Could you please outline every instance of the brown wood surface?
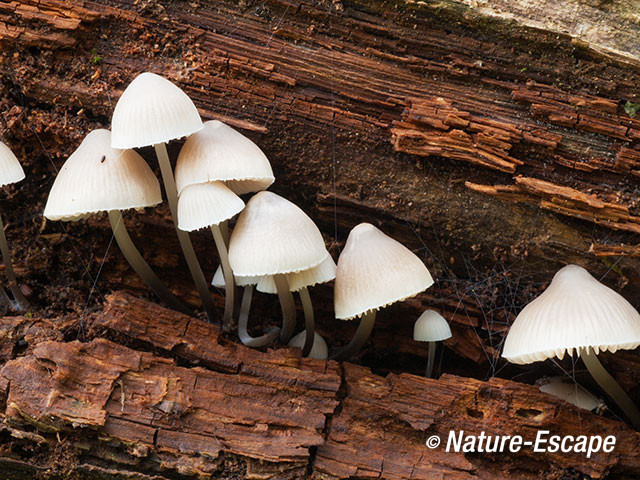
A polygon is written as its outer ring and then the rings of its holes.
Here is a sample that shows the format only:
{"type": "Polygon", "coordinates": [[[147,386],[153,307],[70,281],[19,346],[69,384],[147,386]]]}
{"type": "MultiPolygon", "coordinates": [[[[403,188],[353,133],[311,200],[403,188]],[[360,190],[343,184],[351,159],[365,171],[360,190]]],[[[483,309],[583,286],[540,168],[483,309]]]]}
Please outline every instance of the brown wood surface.
{"type": "MultiPolygon", "coordinates": [[[[520,308],[542,290],[559,266],[577,262],[640,306],[638,181],[640,174],[640,118],[625,111],[626,102],[640,103],[639,22],[625,1],[564,0],[547,2],[459,1],[288,1],[25,0],[0,2],[0,134],[22,161],[28,178],[17,187],[6,188],[0,203],[21,286],[34,306],[27,316],[2,319],[0,353],[7,420],[0,445],[4,466],[19,478],[53,475],[65,479],[65,467],[92,478],[118,478],[118,471],[128,470],[127,478],[199,476],[268,478],[299,477],[539,478],[542,470],[551,478],[633,478],[637,475],[637,434],[610,420],[577,412],[508,377],[532,384],[541,374],[558,373],[549,362],[521,368],[506,365],[499,357],[505,332],[520,308]],[[288,350],[262,353],[239,347],[232,335],[220,337],[214,328],[119,294],[106,301],[108,292],[120,289],[153,298],[113,245],[107,220],[99,217],[71,225],[44,221],[41,214],[56,171],[90,129],[108,127],[113,106],[128,82],[145,69],[163,74],[188,91],[204,119],[220,118],[252,138],[270,157],[277,179],[272,189],[302,206],[319,225],[336,259],[350,228],[363,221],[371,222],[421,255],[436,279],[433,289],[379,313],[374,334],[355,367],[301,360],[288,350]],[[616,430],[621,450],[586,463],[575,457],[466,457],[423,449],[424,437],[456,428],[529,432],[547,426],[557,432],[616,430]],[[450,321],[454,335],[439,358],[440,381],[429,381],[406,374],[423,371],[425,348],[410,339],[414,320],[426,308],[436,308],[450,321]],[[426,390],[439,399],[440,411],[423,405],[420,416],[404,412],[399,392],[420,402],[426,390]],[[246,414],[226,411],[238,402],[246,414]],[[257,450],[256,438],[272,438],[257,450]],[[286,415],[271,411],[272,403],[281,406],[286,415]],[[198,385],[223,385],[223,392],[198,385]],[[357,434],[359,450],[347,441],[357,434]]],[[[166,204],[153,210],[125,215],[137,246],[174,292],[196,308],[200,304],[177,245],[166,204]]],[[[347,341],[356,324],[334,321],[331,285],[312,289],[319,330],[333,347],[347,341]]],[[[619,352],[602,360],[635,400],[640,401],[640,359],[636,352],[619,352]]],[[[192,236],[206,275],[212,276],[218,263],[210,236],[201,232],[192,236]]],[[[253,312],[265,325],[276,322],[280,311],[272,297],[256,295],[253,312]]],[[[219,292],[211,292],[220,311],[224,303],[219,292]]],[[[168,148],[175,159],[180,143],[175,142],[168,148]]],[[[151,151],[141,152],[156,169],[151,151]]]]}
{"type": "Polygon", "coordinates": [[[0,369],[0,396],[5,444],[0,463],[10,471],[28,448],[40,453],[21,466],[29,472],[60,472],[59,459],[65,457],[66,478],[108,478],[106,471],[120,472],[121,478],[282,478],[374,478],[403,479],[542,478],[571,478],[569,471],[595,478],[636,478],[640,473],[640,435],[624,425],[578,409],[524,384],[496,378],[488,382],[449,375],[433,380],[407,374],[392,374],[383,379],[362,366],[300,358],[300,351],[283,348],[262,352],[240,346],[221,337],[218,327],[119,292],[108,296],[104,312],[94,314],[87,324],[90,334],[85,342],[39,335],[52,330],[49,320],[2,319],[4,345],[28,344],[0,369]],[[618,442],[614,453],[597,453],[587,461],[581,453],[564,454],[534,453],[472,455],[425,448],[426,437],[437,434],[445,441],[450,430],[497,435],[507,432],[534,439],[538,429],[564,435],[616,435],[618,442]]]}

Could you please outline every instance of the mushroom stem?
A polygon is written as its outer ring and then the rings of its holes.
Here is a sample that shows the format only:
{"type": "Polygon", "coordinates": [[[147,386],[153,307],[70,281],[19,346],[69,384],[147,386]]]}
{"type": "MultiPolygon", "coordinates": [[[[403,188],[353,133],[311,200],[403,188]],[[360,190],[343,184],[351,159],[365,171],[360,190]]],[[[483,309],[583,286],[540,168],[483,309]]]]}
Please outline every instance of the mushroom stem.
{"type": "Polygon", "coordinates": [[[281,330],[277,327],[271,327],[266,333],[260,337],[253,337],[248,334],[247,329],[248,319],[250,310],[253,291],[253,285],[247,285],[244,289],[240,311],[238,326],[238,334],[241,341],[244,345],[252,347],[261,347],[269,344],[275,341],[281,330]]]}
{"type": "Polygon", "coordinates": [[[27,310],[30,306],[29,302],[24,296],[19,288],[15,274],[12,265],[10,252],[4,230],[4,226],[0,214],[0,249],[5,266],[6,274],[9,284],[12,293],[19,310],[27,310]]]}
{"type": "Polygon", "coordinates": [[[350,359],[353,356],[358,353],[369,337],[375,323],[376,311],[372,310],[365,313],[362,318],[356,333],[348,345],[330,358],[341,361],[350,359]]]}
{"type": "Polygon", "coordinates": [[[193,313],[177,299],[157,276],[139,252],[128,233],[120,210],[112,210],[108,212],[110,224],[116,241],[120,249],[127,261],[134,270],[153,291],[166,305],[175,310],[190,315],[193,313]]]}
{"type": "Polygon", "coordinates": [[[305,342],[302,351],[303,356],[308,356],[313,346],[315,338],[315,325],[313,305],[307,287],[304,287],[298,292],[302,303],[305,319],[305,342]]]}
{"type": "Polygon", "coordinates": [[[283,274],[276,274],[274,278],[281,307],[283,319],[282,328],[280,335],[280,339],[283,344],[287,344],[295,329],[296,323],[296,314],[295,305],[292,293],[290,292],[287,277],[283,274]]]}
{"type": "Polygon", "coordinates": [[[228,250],[229,242],[229,231],[228,220],[225,220],[219,224],[220,231],[221,231],[224,242],[228,250]]]}
{"type": "Polygon", "coordinates": [[[582,359],[590,374],[598,384],[615,402],[628,418],[636,429],[640,429],[640,411],[627,394],[618,383],[607,371],[600,362],[592,348],[582,350],[581,355],[582,359]]]}
{"type": "Polygon", "coordinates": [[[213,321],[214,315],[214,308],[210,293],[203,273],[199,264],[188,233],[178,229],[177,220],[177,204],[178,198],[176,185],[165,142],[154,146],[160,167],[164,185],[172,217],[182,251],[202,302],[204,308],[210,321],[213,321]]]}
{"type": "Polygon", "coordinates": [[[431,378],[432,376],[435,357],[436,347],[436,342],[429,341],[428,344],[428,357],[426,370],[425,375],[426,378],[431,378]]]}
{"type": "Polygon", "coordinates": [[[0,312],[3,316],[8,310],[14,309],[14,302],[10,298],[2,285],[0,285],[0,312]]]}
{"type": "Polygon", "coordinates": [[[234,296],[235,290],[233,273],[229,262],[227,246],[224,238],[224,234],[219,225],[211,225],[211,229],[219,255],[225,282],[225,307],[222,324],[225,329],[230,329],[232,325],[232,318],[234,307],[234,296]]]}

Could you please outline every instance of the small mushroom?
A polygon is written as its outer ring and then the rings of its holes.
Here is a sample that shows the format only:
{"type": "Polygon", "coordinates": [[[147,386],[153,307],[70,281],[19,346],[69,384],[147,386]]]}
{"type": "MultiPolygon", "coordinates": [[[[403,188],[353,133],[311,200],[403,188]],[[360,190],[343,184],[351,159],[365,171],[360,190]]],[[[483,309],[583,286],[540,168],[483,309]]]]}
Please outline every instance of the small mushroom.
{"type": "Polygon", "coordinates": [[[583,409],[591,411],[596,410],[604,403],[596,397],[590,392],[579,385],[572,379],[563,376],[557,376],[553,377],[540,379],[536,382],[540,391],[554,396],[583,409]]]}
{"type": "Polygon", "coordinates": [[[210,182],[191,185],[182,190],[178,202],[178,225],[181,230],[190,232],[195,230],[210,227],[221,261],[223,268],[226,289],[225,296],[225,308],[222,325],[229,326],[232,320],[234,297],[234,284],[233,275],[229,264],[227,246],[220,225],[241,212],[244,207],[244,202],[234,193],[221,182],[210,182]]]}
{"type": "Polygon", "coordinates": [[[266,156],[258,146],[248,138],[222,122],[215,120],[205,122],[203,129],[189,136],[185,142],[179,154],[175,170],[178,193],[190,185],[215,181],[221,181],[235,193],[239,195],[261,191],[269,187],[275,180],[269,161],[266,156]]]}
{"type": "Polygon", "coordinates": [[[452,334],[448,322],[437,312],[433,310],[425,310],[415,323],[413,336],[414,340],[422,342],[428,342],[428,359],[425,377],[430,378],[432,375],[436,349],[436,342],[442,341],[451,338],[452,334]]]}
{"type": "MultiPolygon", "coordinates": [[[[314,332],[314,339],[311,350],[306,356],[316,359],[325,360],[328,358],[328,347],[323,337],[316,332],[314,332]]],[[[303,348],[305,344],[307,331],[302,331],[291,338],[288,345],[289,347],[298,348],[303,348]]]]}
{"type": "Polygon", "coordinates": [[[345,360],[350,358],[360,350],[369,337],[375,322],[376,311],[391,304],[414,296],[430,287],[433,283],[433,279],[423,262],[412,252],[400,243],[386,235],[373,225],[366,223],[358,224],[350,233],[345,246],[338,260],[334,292],[334,305],[336,318],[346,320],[362,317],[358,330],[348,345],[333,357],[338,360],[345,360]]]}
{"type": "Polygon", "coordinates": [[[71,156],[65,161],[56,178],[50,191],[44,212],[45,217],[52,220],[75,221],[100,212],[107,212],[114,236],[123,254],[131,266],[160,299],[173,309],[186,313],[191,313],[168,289],[156,275],[137,249],[128,233],[122,217],[122,210],[152,207],[162,202],[159,182],[143,158],[132,150],[119,150],[111,147],[111,135],[108,130],[98,129],[89,133],[71,156]]]}
{"type": "MultiPolygon", "coordinates": [[[[230,239],[229,250],[230,265],[236,277],[254,277],[273,276],[283,314],[283,322],[280,336],[283,344],[289,340],[295,327],[295,306],[287,278],[287,274],[307,270],[320,264],[329,256],[321,234],[316,225],[301,209],[291,202],[271,192],[263,191],[252,197],[239,217],[230,239]]],[[[246,329],[250,300],[244,300],[252,295],[253,285],[245,287],[238,327],[239,335],[244,344],[255,346],[260,346],[272,341],[264,336],[256,339],[249,336],[246,329]]]]}
{"type": "MultiPolygon", "coordinates": [[[[20,290],[15,273],[13,269],[10,250],[7,241],[1,216],[0,217],[0,248],[10,289],[14,297],[16,309],[24,311],[30,307],[29,303],[20,290]]],[[[0,187],[19,182],[25,178],[24,172],[18,160],[11,150],[4,143],[0,142],[0,187]]],[[[3,287],[0,291],[3,303],[13,304],[8,297],[3,287]]]]}
{"type": "Polygon", "coordinates": [[[130,149],[150,146],[154,147],[159,164],[167,198],[181,248],[207,315],[211,321],[214,317],[213,303],[205,277],[199,264],[188,233],[178,229],[177,216],[178,195],[173,172],[166,147],[167,142],[190,135],[204,127],[196,107],[188,96],[179,88],[168,80],[156,74],[146,72],[137,76],[126,88],[116,104],[112,118],[112,147],[119,149],[130,149]]]}
{"type": "Polygon", "coordinates": [[[502,356],[512,363],[527,364],[555,357],[562,359],[566,353],[580,357],[593,377],[600,386],[617,404],[636,428],[640,428],[640,411],[619,384],[604,368],[597,358],[599,352],[608,350],[613,353],[620,349],[634,349],[640,345],[640,315],[632,305],[618,293],[600,283],[583,268],[576,265],[568,265],[559,270],[546,290],[522,310],[513,323],[506,338],[502,356]]]}

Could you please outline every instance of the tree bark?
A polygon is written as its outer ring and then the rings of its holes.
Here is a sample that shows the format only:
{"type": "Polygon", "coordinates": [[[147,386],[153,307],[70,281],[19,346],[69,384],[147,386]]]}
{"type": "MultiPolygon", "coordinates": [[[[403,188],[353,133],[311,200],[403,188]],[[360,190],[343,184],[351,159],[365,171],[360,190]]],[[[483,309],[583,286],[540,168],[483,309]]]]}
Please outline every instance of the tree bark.
{"type": "MultiPolygon", "coordinates": [[[[515,429],[517,400],[551,409],[559,431],[575,431],[575,417],[528,386],[495,378],[489,382],[446,376],[437,381],[421,380],[400,372],[422,372],[426,350],[410,338],[414,321],[425,308],[436,308],[450,321],[453,333],[441,363],[442,372],[486,379],[495,374],[530,382],[555,370],[551,366],[507,367],[499,356],[505,331],[520,309],[546,286],[558,267],[578,262],[638,306],[640,209],[636,198],[640,165],[640,123],[633,106],[639,103],[640,26],[633,9],[637,2],[578,0],[527,2],[447,0],[421,2],[337,1],[200,2],[27,0],[0,3],[0,102],[2,139],[17,153],[28,175],[21,187],[9,187],[1,203],[17,274],[38,319],[67,315],[64,328],[52,320],[4,320],[42,346],[20,359],[43,383],[23,394],[34,395],[33,404],[7,410],[7,418],[16,419],[29,409],[51,408],[39,394],[55,390],[43,372],[60,370],[56,357],[104,361],[106,385],[79,399],[93,405],[90,432],[102,432],[109,421],[129,432],[113,446],[92,434],[86,467],[95,478],[118,478],[104,460],[113,456],[121,469],[165,475],[191,474],[202,467],[214,476],[245,467],[259,478],[262,460],[268,460],[267,477],[282,467],[291,477],[308,471],[315,476],[404,478],[424,452],[421,444],[407,441],[454,428],[479,428],[487,417],[474,417],[461,406],[480,391],[501,392],[479,410],[496,422],[494,428],[515,429]],[[104,327],[110,342],[86,334],[87,311],[99,311],[108,291],[124,288],[141,296],[150,294],[111,244],[106,219],[66,225],[48,223],[39,217],[57,169],[92,128],[108,128],[114,103],[127,84],[145,69],[164,75],[188,91],[205,119],[221,119],[251,137],[271,158],[277,180],[272,189],[297,203],[318,222],[336,260],[350,228],[363,221],[371,222],[421,255],[438,282],[428,292],[379,313],[373,337],[359,361],[387,378],[375,377],[370,390],[355,386],[372,374],[364,367],[329,365],[320,397],[310,394],[329,421],[289,426],[292,439],[279,438],[269,459],[227,440],[205,460],[190,453],[177,454],[175,446],[159,447],[154,437],[161,428],[141,416],[139,431],[130,431],[134,415],[109,417],[118,381],[138,373],[170,379],[216,372],[239,376],[249,352],[222,338],[223,346],[195,337],[186,344],[172,332],[160,343],[159,335],[125,331],[133,343],[123,347],[114,327],[104,327]],[[459,401],[431,426],[394,426],[388,433],[373,420],[358,418],[358,408],[384,391],[403,389],[406,381],[415,396],[428,386],[459,401]],[[343,445],[339,423],[358,425],[368,450],[357,454],[343,445]],[[391,459],[391,438],[401,438],[409,452],[398,466],[391,459]],[[130,444],[149,446],[135,462],[125,449],[130,444]],[[119,354],[140,359],[138,364],[113,362],[119,354]],[[201,363],[183,372],[183,360],[201,363]]],[[[198,307],[198,297],[179,254],[167,209],[163,205],[151,212],[124,215],[135,241],[150,264],[183,301],[198,307]]],[[[578,471],[591,477],[632,478],[638,466],[623,456],[579,464],[577,458],[526,459],[517,455],[513,460],[498,458],[513,475],[533,475],[543,468],[578,471]]],[[[333,346],[347,340],[356,326],[334,320],[330,286],[313,288],[319,331],[333,346]]],[[[623,387],[640,402],[640,360],[636,352],[620,352],[603,358],[623,387]]],[[[452,475],[503,475],[484,459],[444,455],[428,467],[452,475]]],[[[208,235],[193,238],[206,275],[212,276],[217,264],[208,235]]],[[[316,367],[278,350],[267,364],[318,373],[316,367]]],[[[26,457],[4,460],[14,472],[46,472],[47,467],[26,457]]],[[[52,455],[51,437],[23,429],[16,430],[29,446],[42,443],[52,455]]],[[[277,317],[277,308],[259,297],[253,311],[268,319],[277,317]]],[[[23,354],[24,345],[0,344],[0,356],[6,361],[23,354]]],[[[397,406],[376,405],[371,417],[384,423],[397,406]]],[[[73,425],[73,411],[59,410],[53,424],[73,425]]],[[[610,421],[584,414],[579,424],[600,428],[610,421]]],[[[621,430],[619,445],[637,445],[637,435],[621,430]]],[[[246,423],[260,430],[272,420],[256,418],[246,423]]],[[[74,434],[75,447],[62,452],[85,452],[74,434]]],[[[156,415],[182,418],[182,414],[153,410],[156,415]]],[[[201,324],[181,318],[185,329],[201,324]]],[[[245,430],[230,430],[242,443],[245,430]]],[[[215,303],[221,312],[224,298],[215,294],[215,303]]],[[[168,148],[174,159],[179,141],[168,148]]],[[[412,475],[428,475],[417,466],[412,475]]]]}
{"type": "Polygon", "coordinates": [[[620,423],[586,412],[538,391],[536,387],[496,378],[486,382],[446,374],[437,381],[407,374],[376,376],[367,367],[301,358],[300,350],[281,349],[262,352],[222,339],[218,327],[120,292],[107,297],[104,312],[93,315],[88,325],[89,337],[83,342],[51,337],[52,323],[41,319],[3,318],[4,345],[28,345],[25,351],[12,354],[0,371],[0,395],[5,443],[0,462],[12,478],[55,477],[64,473],[64,478],[231,478],[306,478],[329,479],[363,478],[412,479],[450,478],[461,479],[484,478],[535,479],[543,472],[576,472],[594,478],[636,478],[640,473],[637,433],[620,423]],[[579,453],[532,453],[469,455],[443,450],[450,430],[467,434],[519,435],[532,440],[541,429],[560,435],[613,435],[618,439],[614,453],[597,452],[588,461],[579,453]],[[439,448],[427,449],[424,440],[437,434],[443,442],[439,448]],[[28,453],[32,448],[40,452],[36,457],[28,453]]]}

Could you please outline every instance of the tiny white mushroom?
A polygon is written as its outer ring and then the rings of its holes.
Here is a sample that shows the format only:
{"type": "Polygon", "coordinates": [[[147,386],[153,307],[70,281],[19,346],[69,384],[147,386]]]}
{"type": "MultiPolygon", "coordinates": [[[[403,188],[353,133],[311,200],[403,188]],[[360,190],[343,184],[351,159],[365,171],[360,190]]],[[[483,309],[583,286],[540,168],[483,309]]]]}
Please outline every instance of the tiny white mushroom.
{"type": "Polygon", "coordinates": [[[191,312],[168,289],[156,275],[137,249],[128,233],[122,217],[121,210],[138,209],[154,206],[162,202],[159,182],[145,160],[133,150],[119,150],[111,147],[111,133],[104,129],[98,129],[89,133],[60,169],[50,191],[43,215],[50,220],[75,221],[100,212],[107,212],[114,236],[123,254],[131,266],[160,299],[173,309],[187,313],[191,312]]]}
{"type": "Polygon", "coordinates": [[[153,146],[158,160],[170,210],[181,248],[209,320],[214,318],[213,304],[206,280],[199,264],[188,233],[178,229],[177,210],[178,195],[173,172],[166,147],[166,142],[187,136],[204,128],[196,107],[188,96],[177,86],[168,80],[154,73],[144,72],[136,77],[127,87],[118,100],[112,116],[112,135],[111,144],[113,148],[126,149],[153,146]]]}
{"type": "Polygon", "coordinates": [[[573,380],[564,376],[557,376],[553,377],[540,379],[536,383],[542,392],[552,395],[576,406],[591,411],[595,410],[604,403],[590,392],[579,385],[573,380]]]}
{"type": "MultiPolygon", "coordinates": [[[[325,340],[316,332],[314,332],[314,340],[310,351],[308,357],[316,359],[325,360],[328,358],[328,347],[325,340]]],[[[288,347],[303,348],[305,343],[306,335],[306,331],[302,331],[293,337],[289,342],[288,347]]]]}
{"type": "Polygon", "coordinates": [[[603,390],[613,399],[636,427],[640,427],[640,411],[619,384],[604,368],[597,358],[599,352],[608,350],[613,353],[620,349],[634,349],[640,345],[640,314],[624,297],[598,281],[583,268],[576,265],[568,265],[559,270],[546,290],[522,310],[513,323],[506,338],[502,356],[512,363],[526,364],[554,357],[561,359],[567,353],[581,357],[590,373],[603,390]]]}
{"type": "Polygon", "coordinates": [[[425,265],[413,252],[397,241],[386,235],[373,225],[366,223],[361,223],[350,232],[345,246],[338,260],[334,292],[334,305],[336,318],[346,320],[362,316],[357,332],[349,344],[333,358],[344,361],[359,351],[369,337],[374,325],[376,311],[391,304],[414,296],[430,287],[434,281],[425,265]]]}
{"type": "Polygon", "coordinates": [[[428,358],[426,372],[425,376],[429,378],[432,376],[436,347],[436,342],[442,341],[451,338],[452,334],[448,322],[437,312],[433,310],[425,310],[414,324],[414,332],[413,336],[414,340],[422,342],[428,342],[428,358]]]}

